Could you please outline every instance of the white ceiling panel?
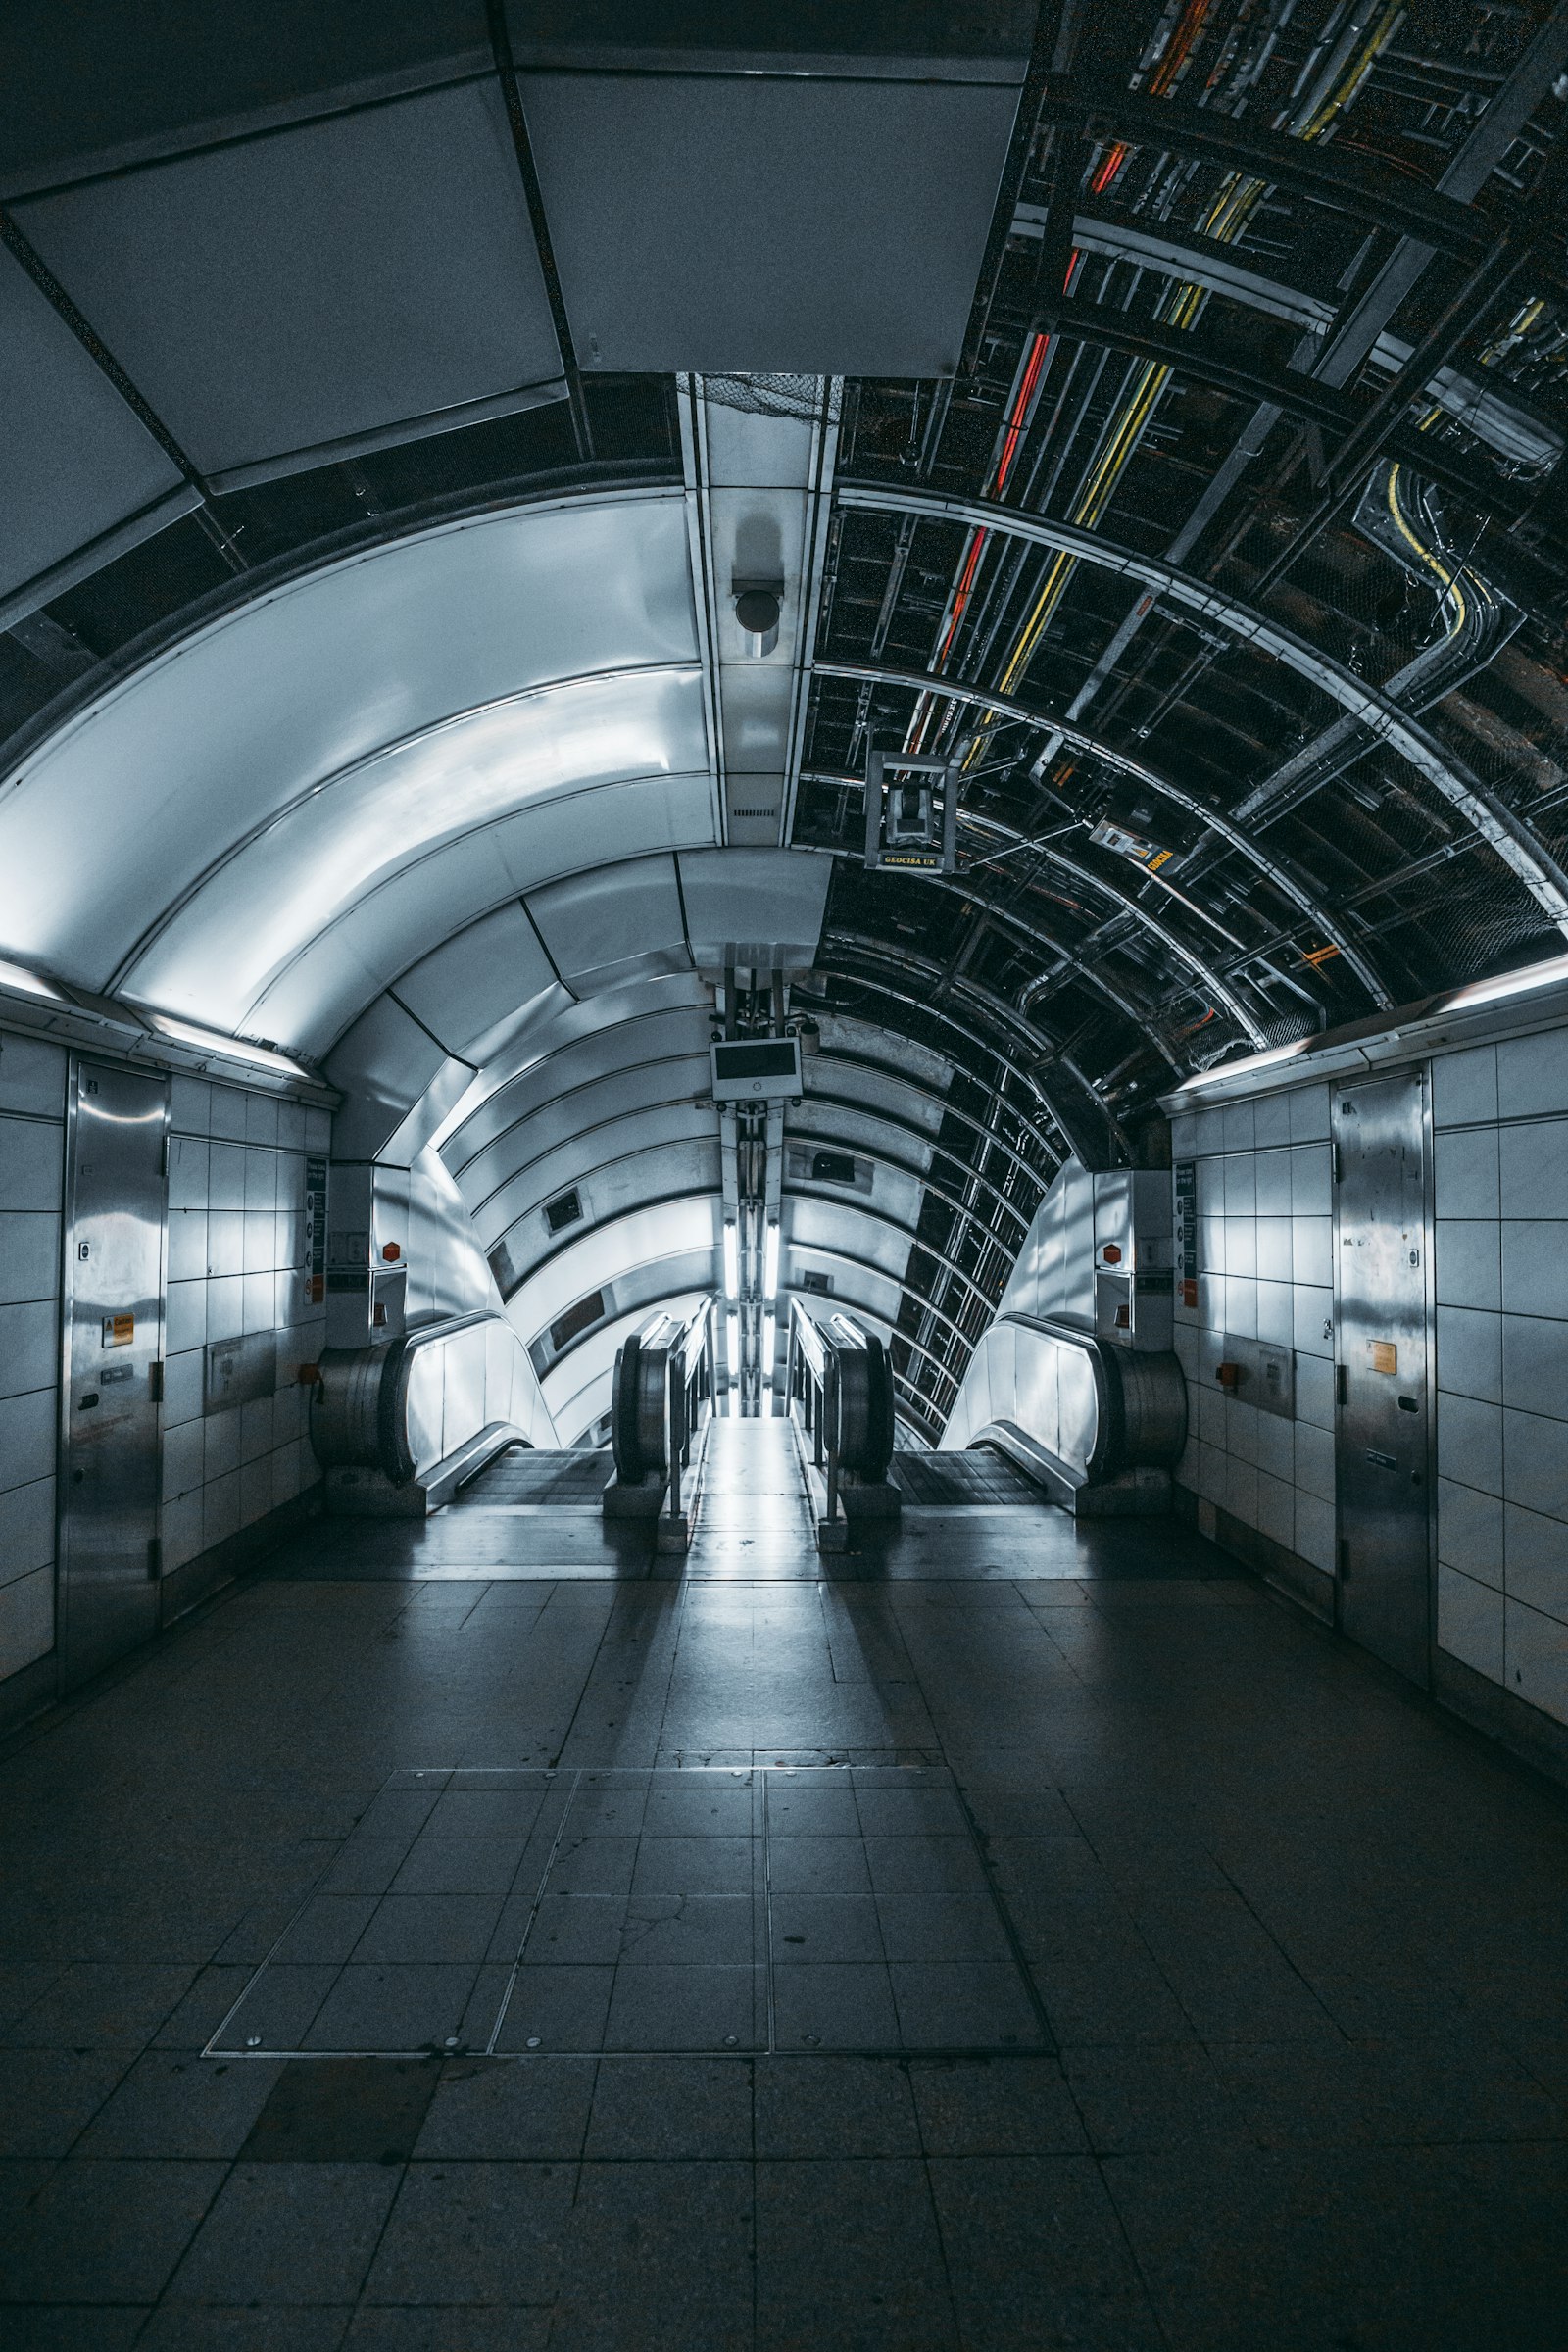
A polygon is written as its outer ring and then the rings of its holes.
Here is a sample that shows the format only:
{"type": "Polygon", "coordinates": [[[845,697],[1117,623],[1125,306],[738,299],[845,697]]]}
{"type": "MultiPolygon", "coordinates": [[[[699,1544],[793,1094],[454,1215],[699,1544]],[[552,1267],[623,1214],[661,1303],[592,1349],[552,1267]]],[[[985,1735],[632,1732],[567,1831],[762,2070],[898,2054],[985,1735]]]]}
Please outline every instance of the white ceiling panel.
{"type": "Polygon", "coordinates": [[[521,905],[510,901],[454,937],[400,977],[395,992],[398,999],[453,1054],[463,1054],[496,1024],[555,984],[554,969],[521,905]]]}
{"type": "Polygon", "coordinates": [[[720,1203],[715,1196],[701,1196],[643,1208],[587,1236],[550,1260],[508,1302],[513,1322],[530,1343],[579,1298],[635,1270],[689,1251],[711,1251],[716,1271],[720,1203]]]}
{"type": "Polygon", "coordinates": [[[282,455],[330,446],[561,378],[560,356],[499,87],[470,81],[88,180],[15,207],[26,234],[205,475],[220,476],[282,455]]]}
{"type": "Polygon", "coordinates": [[[711,1026],[711,1006],[696,978],[683,973],[636,984],[614,997],[595,1000],[591,1004],[565,1004],[480,1074],[478,1094],[443,1143],[441,1154],[454,1171],[464,1170],[503,1135],[570,1090],[628,1067],[682,1054],[705,1054],[711,1026]]]}
{"type": "Polygon", "coordinates": [[[605,870],[582,871],[529,895],[529,910],[565,985],[580,997],[612,990],[636,974],[672,972],[691,967],[674,858],[661,857],[623,863],[605,870]]]}
{"type": "Polygon", "coordinates": [[[462,1168],[462,1189],[473,1214],[489,1228],[499,1230],[565,1188],[594,1165],[673,1138],[717,1138],[716,1111],[708,1094],[710,1065],[706,1052],[683,1066],[662,1061],[648,1068],[629,1068],[560,1096],[500,1136],[462,1168]]]}
{"type": "MultiPolygon", "coordinates": [[[[128,994],[228,1027],[251,1026],[250,1010],[302,952],[382,886],[446,845],[457,845],[531,801],[583,794],[584,787],[636,779],[656,798],[662,778],[702,758],[702,696],[696,672],[665,670],[608,675],[547,688],[456,720],[312,788],[220,861],[118,975],[128,994]]],[[[266,1033],[282,1039],[270,1008],[266,1033]]]]}
{"type": "Polygon", "coordinates": [[[833,862],[830,858],[798,851],[730,848],[719,851],[684,854],[679,860],[689,938],[697,964],[720,968],[736,950],[733,959],[747,964],[763,949],[769,968],[810,967],[819,943],[833,862]]]}
{"type": "MultiPolygon", "coordinates": [[[[695,636],[683,507],[666,492],[522,509],[414,535],[310,573],[229,612],[136,671],[38,747],[0,787],[0,950],[104,989],[159,911],[172,906],[238,846],[325,781],[356,770],[392,746],[413,745],[461,711],[487,719],[493,707],[550,681],[695,662],[695,636]]],[[[615,729],[625,749],[636,727],[628,706],[584,740],[590,773],[606,773],[615,729]]],[[[635,772],[704,765],[707,757],[645,744],[635,772]]],[[[514,801],[529,798],[533,779],[519,777],[514,801]]],[[[446,830],[421,817],[420,839],[446,830]]],[[[548,773],[561,780],[564,763],[552,756],[548,773]]],[[[371,877],[389,863],[377,848],[371,877]]]]}

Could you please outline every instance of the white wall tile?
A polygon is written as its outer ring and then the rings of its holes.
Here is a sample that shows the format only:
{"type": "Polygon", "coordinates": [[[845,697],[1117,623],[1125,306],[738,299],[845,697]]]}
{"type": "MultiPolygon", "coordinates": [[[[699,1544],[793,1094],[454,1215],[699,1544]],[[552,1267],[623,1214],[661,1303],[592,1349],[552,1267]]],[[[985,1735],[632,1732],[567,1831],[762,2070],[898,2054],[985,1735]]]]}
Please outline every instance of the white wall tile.
{"type": "Polygon", "coordinates": [[[237,1276],[211,1280],[206,1284],[207,1317],[206,1337],[210,1344],[241,1336],[244,1330],[245,1277],[237,1276]]]}
{"type": "Polygon", "coordinates": [[[200,1487],[171,1499],[166,1495],[161,1512],[160,1526],[163,1550],[163,1569],[166,1576],[198,1555],[203,1547],[203,1496],[200,1487]]]}
{"type": "MultiPolygon", "coordinates": [[[[1542,1412],[1568,1423],[1568,1322],[1515,1314],[1502,1319],[1502,1395],[1507,1404],[1542,1412]]],[[[1564,1450],[1568,1452],[1568,1427],[1560,1436],[1564,1450]]]]}
{"type": "Polygon", "coordinates": [[[214,1084],[211,1089],[210,1105],[210,1131],[213,1136],[235,1140],[244,1140],[247,1126],[247,1094],[242,1090],[220,1084],[214,1084]]]}
{"type": "Polygon", "coordinates": [[[1333,1357],[1333,1295],[1331,1290],[1313,1288],[1298,1284],[1295,1288],[1295,1346],[1298,1353],[1333,1357]]]}
{"type": "Polygon", "coordinates": [[[1326,1083],[1294,1090],[1289,1097],[1291,1137],[1295,1143],[1327,1139],[1331,1133],[1329,1090],[1326,1083]]]}
{"type": "Polygon", "coordinates": [[[272,1508],[272,1467],[270,1453],[243,1465],[240,1474],[240,1525],[252,1526],[272,1508]]]}
{"type": "Polygon", "coordinates": [[[61,1213],[63,1196],[63,1127],[55,1121],[38,1118],[0,1116],[0,1211],[61,1213]]]}
{"type": "Polygon", "coordinates": [[[1259,1280],[1255,1287],[1256,1320],[1256,1337],[1260,1343],[1287,1348],[1294,1347],[1294,1290],[1291,1283],[1259,1280]]]}
{"type": "Polygon", "coordinates": [[[1225,1450],[1227,1428],[1225,1396],[1216,1386],[1203,1386],[1189,1400],[1190,1414],[1195,1404],[1199,1436],[1202,1443],[1221,1451],[1225,1450]]]}
{"type": "Polygon", "coordinates": [[[52,1474],[0,1492],[0,1585],[54,1561],[56,1487],[52,1474]]]}
{"type": "Polygon", "coordinates": [[[1225,1446],[1227,1453],[1243,1462],[1255,1465],[1257,1458],[1256,1427],[1259,1417],[1256,1407],[1238,1398],[1227,1398],[1225,1406],[1225,1446]]]}
{"type": "Polygon", "coordinates": [[[241,1210],[245,1204],[247,1152],[242,1144],[215,1140],[209,1148],[209,1177],[208,1203],[213,1209],[241,1210]]]}
{"type": "Polygon", "coordinates": [[[239,1457],[241,1464],[252,1462],[271,1451],[275,1442],[273,1427],[273,1398],[269,1396],[248,1402],[240,1408],[239,1457]]]}
{"type": "Polygon", "coordinates": [[[1439,1477],[1439,1559],[1500,1590],[1503,1582],[1502,1502],[1497,1498],[1439,1477]]]}
{"type": "Polygon", "coordinates": [[[172,1351],[166,1359],[165,1377],[164,1424],[167,1428],[201,1418],[203,1405],[204,1356],[201,1348],[176,1354],[172,1351]]]}
{"type": "Polygon", "coordinates": [[[1199,1311],[1201,1328],[1213,1331],[1223,1330],[1225,1314],[1225,1275],[1204,1272],[1199,1279],[1199,1311]]]}
{"type": "Polygon", "coordinates": [[[327,1111],[315,1108],[307,1108],[305,1114],[305,1150],[316,1154],[329,1150],[331,1138],[331,1118],[327,1111]]]}
{"type": "Polygon", "coordinates": [[[1223,1273],[1226,1269],[1226,1219],[1218,1214],[1199,1218],[1199,1263],[1201,1273],[1223,1273]]]}
{"type": "Polygon", "coordinates": [[[54,1571],[49,1566],[0,1589],[0,1679],[14,1674],[50,1651],[54,1644],[54,1571]]]}
{"type": "Polygon", "coordinates": [[[1436,1225],[1436,1293],[1438,1303],[1495,1310],[1501,1306],[1501,1255],[1498,1224],[1494,1220],[1439,1218],[1436,1225]]]}
{"type": "Polygon", "coordinates": [[[1501,1222],[1501,1302],[1505,1311],[1568,1319],[1568,1221],[1508,1219],[1501,1222]]]}
{"type": "Polygon", "coordinates": [[[1510,1218],[1568,1218],[1568,1120],[1544,1120],[1498,1129],[1501,1214],[1510,1218]]]}
{"type": "Polygon", "coordinates": [[[59,1121],[64,1119],[66,1102],[67,1054],[62,1048],[42,1040],[8,1034],[0,1037],[0,1111],[12,1111],[59,1121]]]}
{"type": "Polygon", "coordinates": [[[1225,1163],[1222,1157],[1206,1156],[1197,1162],[1197,1199],[1200,1218],[1223,1216],[1225,1208],[1225,1163]]]}
{"type": "Polygon", "coordinates": [[[1289,1144],[1291,1140],[1290,1099],[1287,1094],[1280,1093],[1257,1098],[1254,1102],[1254,1144],[1260,1150],[1289,1144]]]}
{"type": "Polygon", "coordinates": [[[0,1399],[0,1490],[22,1486],[51,1474],[55,1465],[58,1411],[57,1390],[50,1388],[0,1399]]]}
{"type": "Polygon", "coordinates": [[[245,1218],[241,1210],[214,1208],[207,1213],[207,1252],[206,1271],[210,1276],[223,1278],[239,1276],[243,1273],[245,1218]]]}
{"type": "Polygon", "coordinates": [[[276,1290],[276,1276],[271,1271],[243,1276],[243,1330],[247,1335],[275,1329],[276,1290]]]}
{"type": "Polygon", "coordinates": [[[252,1143],[275,1146],[278,1139],[278,1105],[276,1097],[254,1092],[246,1094],[246,1139],[252,1143]]]}
{"type": "Polygon", "coordinates": [[[0,1306],[0,1396],[20,1395],[56,1385],[59,1371],[58,1305],[54,1300],[44,1299],[0,1306]]]}
{"type": "Polygon", "coordinates": [[[1293,1278],[1294,1255],[1293,1245],[1293,1223],[1289,1216],[1259,1216],[1254,1227],[1255,1270],[1260,1279],[1289,1283],[1293,1278]]]}
{"type": "Polygon", "coordinates": [[[203,1489],[203,1548],[207,1549],[236,1533],[239,1525],[240,1497],[240,1476],[237,1470],[210,1482],[203,1489]]]}
{"type": "Polygon", "coordinates": [[[1336,1422],[1334,1367],[1331,1358],[1298,1354],[1296,1369],[1296,1408],[1298,1420],[1332,1430],[1336,1422]]]}
{"type": "Polygon", "coordinates": [[[208,1206],[210,1148],[207,1141],[175,1134],[171,1139],[168,1200],[171,1209],[199,1208],[204,1209],[208,1206]]]}
{"type": "Polygon", "coordinates": [[[1222,1106],[1224,1147],[1228,1153],[1250,1152],[1255,1140],[1253,1104],[1250,1099],[1227,1103],[1222,1106]]]}
{"type": "Polygon", "coordinates": [[[1434,1186],[1436,1213],[1440,1217],[1466,1218],[1494,1218],[1499,1212],[1498,1146],[1495,1129],[1437,1133],[1434,1138],[1434,1186]]]}
{"type": "Polygon", "coordinates": [[[1228,1275],[1247,1277],[1256,1275],[1255,1220],[1249,1216],[1227,1216],[1224,1222],[1224,1269],[1228,1275]]]}
{"type": "Polygon", "coordinates": [[[1568,1448],[1561,1421],[1511,1408],[1504,1408],[1504,1492],[1506,1499],[1559,1520],[1568,1521],[1568,1448]]]}
{"type": "Polygon", "coordinates": [[[1227,1460],[1225,1497],[1223,1507],[1250,1529],[1257,1526],[1257,1473],[1254,1465],[1230,1455],[1227,1460]]]}
{"type": "MultiPolygon", "coordinates": [[[[1294,1485],[1295,1473],[1295,1428],[1291,1421],[1277,1414],[1259,1411],[1255,1413],[1254,1457],[1260,1470],[1276,1481],[1294,1485]]],[[[1278,1540],[1289,1543],[1290,1537],[1286,1535],[1278,1540]]]]}
{"type": "Polygon", "coordinates": [[[1295,1494],[1291,1485],[1258,1469],[1256,1483],[1257,1528],[1262,1534],[1288,1550],[1294,1550],[1295,1494]]]}
{"type": "Polygon", "coordinates": [[[1294,1183],[1292,1154],[1288,1149],[1272,1149],[1256,1152],[1254,1162],[1256,1200],[1256,1211],[1259,1216],[1288,1216],[1292,1212],[1294,1183]]]}
{"type": "Polygon", "coordinates": [[[184,1421],[163,1432],[162,1446],[164,1498],[167,1503],[200,1489],[205,1479],[205,1424],[199,1419],[184,1421]]]}
{"type": "Polygon", "coordinates": [[[58,1298],[61,1279],[61,1215],[42,1212],[6,1212],[0,1215],[0,1304],[58,1298]]]}
{"type": "Polygon", "coordinates": [[[1293,1218],[1293,1273],[1296,1283],[1330,1289],[1333,1283],[1333,1230],[1331,1217],[1302,1215],[1293,1218]]]}
{"type": "Polygon", "coordinates": [[[190,1281],[202,1279],[208,1270],[208,1227],[207,1212],[197,1209],[172,1209],[169,1211],[167,1272],[169,1281],[190,1281]]]}
{"type": "Polygon", "coordinates": [[[210,1483],[237,1469],[240,1459],[241,1407],[233,1407],[224,1411],[209,1415],[201,1425],[204,1433],[204,1474],[206,1482],[210,1483]]]}
{"type": "Polygon", "coordinates": [[[1501,1592],[1441,1563],[1438,1572],[1438,1645],[1490,1680],[1501,1684],[1504,1676],[1504,1601],[1501,1592]]]}
{"type": "Polygon", "coordinates": [[[1178,1323],[1173,1334],[1173,1347],[1189,1386],[1197,1379],[1199,1368],[1199,1350],[1196,1331],[1189,1326],[1178,1323]]]}
{"type": "Polygon", "coordinates": [[[272,1272],[276,1261],[275,1250],[277,1219],[274,1212],[249,1210],[244,1214],[243,1271],[247,1273],[272,1272]]]}
{"type": "Polygon", "coordinates": [[[1502,1450],[1502,1411],[1499,1405],[1441,1392],[1438,1398],[1438,1462],[1441,1475],[1498,1496],[1503,1493],[1502,1450]]]}
{"type": "Polygon", "coordinates": [[[1568,1723],[1568,1626],[1513,1600],[1505,1601],[1505,1686],[1517,1696],[1562,1723],[1568,1723]]]}
{"type": "Polygon", "coordinates": [[[1494,1402],[1501,1401],[1502,1316],[1498,1313],[1456,1307],[1439,1307],[1437,1314],[1437,1377],[1439,1388],[1494,1402]]]}
{"type": "Polygon", "coordinates": [[[1434,1126],[1445,1127],[1496,1121],[1497,1112],[1497,1051],[1492,1046],[1483,1046],[1458,1053],[1434,1055],[1432,1066],[1434,1126]]]}
{"type": "Polygon", "coordinates": [[[252,1211],[264,1210],[274,1211],[277,1204],[277,1153],[272,1148],[253,1147],[247,1151],[245,1173],[245,1206],[252,1211]]]}
{"type": "Polygon", "coordinates": [[[1294,1215],[1326,1218],[1332,1215],[1332,1160],[1330,1147],[1326,1142],[1294,1147],[1292,1153],[1292,1207],[1294,1215]]]}
{"type": "Polygon", "coordinates": [[[278,1104],[278,1119],[277,1140],[280,1148],[298,1152],[303,1150],[305,1127],[305,1112],[302,1104],[282,1100],[278,1104]]]}
{"type": "Polygon", "coordinates": [[[166,1347],[171,1356],[201,1348],[207,1338],[208,1284],[203,1281],[178,1281],[170,1283],[167,1295],[166,1347]]]}
{"type": "Polygon", "coordinates": [[[1231,1152],[1223,1160],[1224,1178],[1224,1207],[1227,1218],[1248,1217],[1255,1215],[1255,1158],[1250,1152],[1231,1152]]]}
{"type": "Polygon", "coordinates": [[[1294,1548],[1298,1556],[1328,1574],[1335,1573],[1336,1512],[1332,1502],[1298,1490],[1296,1495],[1294,1548]]]}
{"type": "Polygon", "coordinates": [[[1334,1437],[1332,1432],[1304,1422],[1295,1424],[1295,1479],[1298,1489],[1331,1502],[1336,1494],[1334,1437]]]}
{"type": "Polygon", "coordinates": [[[1568,1525],[1509,1503],[1504,1508],[1504,1587],[1509,1595],[1560,1620],[1568,1621],[1568,1525]]]}
{"type": "Polygon", "coordinates": [[[1256,1338],[1256,1284],[1252,1278],[1228,1274],[1224,1277],[1225,1316],[1224,1330],[1238,1337],[1256,1338]]]}
{"type": "Polygon", "coordinates": [[[1568,1111],[1568,1025],[1531,1036],[1504,1041],[1496,1050],[1497,1113],[1502,1120],[1552,1111],[1568,1111]]]}
{"type": "Polygon", "coordinates": [[[211,1088],[207,1081],[177,1073],[171,1080],[171,1129],[173,1134],[204,1137],[210,1133],[211,1088]]]}

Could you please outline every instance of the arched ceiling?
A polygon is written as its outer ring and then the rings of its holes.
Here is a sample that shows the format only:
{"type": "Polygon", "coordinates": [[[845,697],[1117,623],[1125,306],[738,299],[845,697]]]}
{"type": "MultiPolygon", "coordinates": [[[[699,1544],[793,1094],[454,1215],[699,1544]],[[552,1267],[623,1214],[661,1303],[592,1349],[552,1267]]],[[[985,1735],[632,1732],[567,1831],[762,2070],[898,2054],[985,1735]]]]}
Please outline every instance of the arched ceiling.
{"type": "Polygon", "coordinates": [[[77,988],[283,1048],[334,1080],[345,1155],[442,1154],[561,1415],[590,1432],[617,1332],[716,1281],[723,1150],[706,1073],[714,1010],[778,971],[816,1050],[783,1134],[787,1283],[825,1282],[892,1336],[909,1425],[935,1431],[1054,1165],[1145,1150],[1160,1089],[1196,1069],[1550,955],[1568,930],[1568,622],[1563,174],[1568,6],[1099,0],[730,12],[439,3],[270,11],[265,41],[197,10],[7,12],[0,53],[0,955],[77,988]],[[864,773],[872,748],[951,758],[961,774],[957,871],[924,878],[862,869],[864,773]],[[785,591],[778,648],[752,660],[735,625],[736,589],[775,578],[785,591]]]}

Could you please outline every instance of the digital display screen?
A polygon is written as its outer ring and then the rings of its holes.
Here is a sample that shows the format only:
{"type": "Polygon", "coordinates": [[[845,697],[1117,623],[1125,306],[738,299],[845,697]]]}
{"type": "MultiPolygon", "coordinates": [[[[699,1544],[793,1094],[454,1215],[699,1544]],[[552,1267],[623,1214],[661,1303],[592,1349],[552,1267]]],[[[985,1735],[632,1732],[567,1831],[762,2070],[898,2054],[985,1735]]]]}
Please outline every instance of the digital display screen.
{"type": "Polygon", "coordinates": [[[728,1081],[767,1078],[794,1079],[797,1070],[796,1048],[793,1040],[779,1041],[721,1042],[713,1047],[715,1077],[728,1081]]]}

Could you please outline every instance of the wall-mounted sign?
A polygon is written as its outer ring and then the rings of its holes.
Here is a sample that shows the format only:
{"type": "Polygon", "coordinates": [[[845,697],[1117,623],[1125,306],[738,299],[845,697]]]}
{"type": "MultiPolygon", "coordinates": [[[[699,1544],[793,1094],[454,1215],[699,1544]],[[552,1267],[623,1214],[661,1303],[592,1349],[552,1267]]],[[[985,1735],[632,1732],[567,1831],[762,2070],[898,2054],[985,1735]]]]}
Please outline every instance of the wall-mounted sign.
{"type": "Polygon", "coordinates": [[[1175,1162],[1173,1171],[1176,1272],[1181,1304],[1196,1308],[1198,1301],[1198,1199],[1196,1162],[1192,1159],[1175,1162]]]}
{"type": "Polygon", "coordinates": [[[102,1344],[105,1348],[131,1346],[134,1342],[135,1324],[134,1315],[129,1313],[119,1313],[104,1317],[102,1329],[102,1344]]]}
{"type": "Polygon", "coordinates": [[[307,1304],[320,1304],[325,1297],[325,1259],[327,1221],[327,1161],[324,1156],[309,1155],[306,1160],[305,1222],[305,1296],[307,1304]]]}

